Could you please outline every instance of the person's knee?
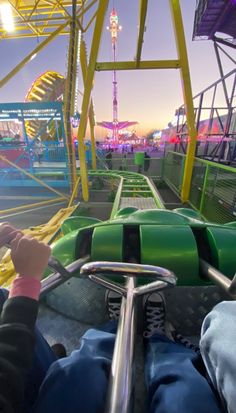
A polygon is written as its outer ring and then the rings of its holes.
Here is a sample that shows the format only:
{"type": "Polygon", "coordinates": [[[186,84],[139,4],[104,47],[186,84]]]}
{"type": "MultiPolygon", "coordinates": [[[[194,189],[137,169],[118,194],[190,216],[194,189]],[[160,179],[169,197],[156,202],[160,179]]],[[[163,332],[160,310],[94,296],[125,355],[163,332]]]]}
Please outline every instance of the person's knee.
{"type": "Polygon", "coordinates": [[[102,411],[104,407],[110,366],[106,359],[100,357],[94,358],[79,356],[79,351],[74,351],[72,355],[64,359],[59,360],[52,365],[41,387],[35,410],[36,413],[41,411],[55,413],[65,412],[68,407],[68,402],[72,406],[70,410],[74,412],[79,411],[87,413],[102,411]]]}
{"type": "Polygon", "coordinates": [[[226,365],[229,361],[231,356],[233,356],[233,349],[232,344],[236,339],[236,332],[234,327],[236,316],[236,302],[232,301],[225,301],[220,303],[208,314],[203,322],[201,333],[200,348],[203,358],[208,370],[213,369],[215,365],[226,365]]]}
{"type": "Polygon", "coordinates": [[[222,335],[222,328],[224,327],[225,332],[227,326],[230,330],[234,326],[236,317],[236,301],[223,301],[215,306],[211,312],[206,316],[203,322],[201,332],[201,342],[204,342],[205,335],[213,335],[214,337],[222,335]]]}

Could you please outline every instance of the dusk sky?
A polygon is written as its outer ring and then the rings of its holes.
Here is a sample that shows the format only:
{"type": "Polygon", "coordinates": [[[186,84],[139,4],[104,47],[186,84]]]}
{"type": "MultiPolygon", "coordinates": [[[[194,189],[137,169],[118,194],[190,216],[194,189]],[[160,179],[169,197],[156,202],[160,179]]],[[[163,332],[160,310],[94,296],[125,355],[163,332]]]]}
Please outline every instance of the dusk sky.
{"type": "MultiPolygon", "coordinates": [[[[118,72],[118,95],[119,99],[118,114],[119,120],[135,120],[139,122],[136,128],[137,133],[142,134],[154,128],[164,128],[173,118],[175,109],[183,103],[179,71],[175,70],[161,71],[142,71],[118,72]]],[[[66,76],[66,60],[68,37],[60,37],[56,39],[10,81],[0,92],[0,102],[11,102],[22,101],[34,79],[47,70],[55,70],[66,76]]],[[[208,41],[192,41],[192,36],[195,7],[195,0],[180,0],[186,37],[192,83],[193,94],[197,93],[219,78],[219,74],[212,42],[208,41]]],[[[142,60],[171,59],[177,57],[168,0],[149,0],[149,5],[142,57],[142,60]]],[[[123,28],[119,35],[118,42],[117,60],[133,60],[136,49],[138,14],[138,1],[115,0],[114,4],[119,16],[119,22],[123,28]]],[[[93,94],[96,118],[97,121],[112,120],[112,73],[108,72],[96,73],[93,94]]],[[[37,39],[4,40],[0,42],[1,63],[0,72],[0,78],[4,77],[23,57],[37,45],[37,39]]],[[[105,26],[99,56],[99,61],[110,61],[112,56],[110,35],[105,26]]],[[[106,27],[109,23],[109,15],[114,1],[111,2],[106,19],[106,27]]],[[[89,46],[91,38],[91,30],[84,36],[89,46]]],[[[105,131],[96,127],[98,139],[103,135],[105,131]]],[[[227,70],[232,70],[232,65],[225,61],[227,70]]]]}

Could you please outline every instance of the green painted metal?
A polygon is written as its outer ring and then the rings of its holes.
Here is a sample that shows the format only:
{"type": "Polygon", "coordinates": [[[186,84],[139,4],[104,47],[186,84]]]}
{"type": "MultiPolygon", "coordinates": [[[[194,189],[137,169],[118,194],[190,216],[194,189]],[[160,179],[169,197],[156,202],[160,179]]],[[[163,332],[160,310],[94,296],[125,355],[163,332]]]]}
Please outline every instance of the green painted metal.
{"type": "Polygon", "coordinates": [[[213,227],[207,228],[207,235],[209,243],[211,249],[212,261],[212,265],[217,268],[223,273],[228,276],[232,278],[236,271],[236,256],[235,252],[236,240],[236,228],[231,227],[213,227]]]}
{"type": "MultiPolygon", "coordinates": [[[[219,164],[213,162],[195,158],[193,170],[189,200],[189,204],[194,208],[198,210],[206,220],[223,224],[234,220],[236,215],[235,193],[236,181],[236,169],[225,165],[219,164]]],[[[185,155],[169,151],[167,154],[165,161],[165,166],[163,179],[171,188],[175,192],[180,195],[182,186],[181,175],[181,166],[185,160],[185,155]]]]}
{"type": "Polygon", "coordinates": [[[205,194],[207,188],[207,184],[209,175],[209,166],[210,165],[206,164],[206,169],[204,179],[202,191],[202,194],[200,203],[200,207],[199,209],[202,214],[204,204],[205,194]]]}
{"type": "Polygon", "coordinates": [[[189,208],[177,208],[172,211],[182,215],[186,217],[192,218],[193,219],[202,220],[201,214],[196,211],[189,208]]]}
{"type": "Polygon", "coordinates": [[[200,163],[207,164],[210,168],[210,166],[213,167],[217,167],[217,169],[223,170],[229,172],[231,172],[235,174],[236,172],[234,167],[227,166],[219,163],[215,164],[217,163],[211,161],[205,160],[198,158],[197,159],[200,163]]]}
{"type": "Polygon", "coordinates": [[[131,190],[127,190],[123,189],[122,194],[122,196],[135,197],[137,195],[141,195],[145,197],[150,196],[148,197],[152,196],[152,192],[150,191],[145,190],[137,188],[138,189],[134,188],[131,190]]]}
{"type": "MultiPolygon", "coordinates": [[[[125,216],[120,216],[118,213],[114,221],[117,223],[122,223],[125,225],[132,225],[134,224],[139,225],[143,224],[164,225],[189,225],[189,218],[176,214],[171,211],[167,210],[156,210],[137,210],[130,214],[125,216]]],[[[120,213],[121,215],[122,211],[121,209],[120,213]]]]}
{"type": "Polygon", "coordinates": [[[145,177],[146,180],[150,188],[155,202],[157,206],[157,208],[161,208],[159,209],[165,208],[165,207],[161,198],[158,192],[154,186],[152,182],[149,178],[145,177]]]}
{"type": "Polygon", "coordinates": [[[112,219],[117,212],[119,208],[120,201],[123,185],[123,181],[125,180],[121,177],[120,183],[118,188],[116,196],[114,202],[111,214],[111,217],[112,219]]]}
{"type": "Polygon", "coordinates": [[[177,154],[174,152],[169,151],[167,154],[164,161],[164,173],[163,178],[166,183],[170,186],[173,191],[179,195],[180,195],[182,183],[181,177],[183,176],[184,163],[185,159],[184,156],[180,156],[183,154],[177,154]]]}
{"type": "Polygon", "coordinates": [[[52,253],[55,258],[58,258],[63,265],[66,266],[75,261],[76,257],[76,246],[78,234],[78,229],[67,234],[58,240],[51,246],[52,248],[52,253]]]}
{"type": "Polygon", "coordinates": [[[143,166],[144,162],[144,152],[136,152],[135,154],[134,161],[135,165],[139,166],[143,166]]]}
{"type": "Polygon", "coordinates": [[[236,221],[232,221],[234,222],[229,222],[224,225],[227,226],[231,227],[236,228],[236,221]]]}
{"type": "Polygon", "coordinates": [[[77,229],[77,230],[81,228],[90,226],[103,221],[98,220],[100,219],[90,217],[78,216],[68,217],[62,224],[61,227],[62,234],[65,235],[77,229]]]}
{"type": "Polygon", "coordinates": [[[123,188],[125,188],[126,190],[130,189],[139,190],[139,189],[144,190],[144,189],[146,190],[150,189],[149,188],[148,184],[140,184],[142,183],[138,184],[139,183],[135,184],[125,183],[123,184],[123,188]]]}
{"type": "Polygon", "coordinates": [[[133,207],[125,207],[127,208],[120,209],[113,218],[116,219],[124,218],[128,216],[132,213],[139,210],[137,209],[139,208],[133,207]]]}
{"type": "Polygon", "coordinates": [[[119,210],[120,206],[121,197],[137,198],[140,197],[146,198],[147,197],[153,198],[157,208],[165,208],[161,198],[158,192],[152,182],[148,177],[135,173],[123,171],[120,173],[118,173],[121,178],[113,206],[111,214],[111,219],[115,216],[119,210]]]}
{"type": "Polygon", "coordinates": [[[199,269],[198,254],[196,242],[191,229],[187,226],[175,225],[177,226],[169,225],[141,225],[140,228],[141,250],[141,263],[153,265],[162,266],[171,270],[174,271],[178,278],[178,285],[195,285],[199,284],[199,276],[198,278],[199,269]]]}
{"type": "Polygon", "coordinates": [[[113,226],[108,224],[101,226],[95,228],[93,234],[92,240],[91,257],[91,261],[114,261],[123,262],[123,225],[119,225],[113,226]]]}
{"type": "MultiPolygon", "coordinates": [[[[207,283],[199,273],[199,258],[207,259],[215,267],[230,277],[234,275],[236,267],[236,256],[235,252],[236,238],[236,222],[231,222],[225,225],[215,224],[202,220],[200,212],[186,208],[181,208],[171,211],[161,208],[162,202],[153,184],[148,178],[135,173],[117,172],[108,173],[101,171],[90,175],[114,179],[119,185],[111,216],[108,221],[102,222],[93,218],[81,217],[73,217],[65,221],[62,226],[62,231],[67,234],[53,245],[53,255],[60,259],[63,265],[67,265],[76,259],[85,255],[90,255],[92,260],[119,261],[137,262],[162,266],[173,270],[178,276],[178,285],[206,285],[207,283]],[[139,195],[144,193],[142,186],[147,184],[152,194],[153,200],[157,196],[156,209],[150,209],[140,210],[132,205],[132,197],[130,206],[120,209],[120,200],[124,201],[124,184],[129,185],[129,192],[135,195],[141,187],[139,195]]],[[[198,175],[195,181],[200,186],[200,180],[204,178],[206,167],[201,163],[195,163],[195,171],[198,175]]],[[[210,179],[210,183],[214,196],[217,186],[217,180],[223,176],[218,173],[215,179],[210,179]]],[[[209,175],[205,182],[206,191],[209,191],[209,181],[212,173],[209,165],[209,175]]],[[[181,168],[183,156],[180,156],[181,163],[175,163],[181,168]]],[[[148,280],[139,279],[138,283],[144,283],[148,280]]],[[[199,198],[194,198],[199,202],[199,198]]]]}

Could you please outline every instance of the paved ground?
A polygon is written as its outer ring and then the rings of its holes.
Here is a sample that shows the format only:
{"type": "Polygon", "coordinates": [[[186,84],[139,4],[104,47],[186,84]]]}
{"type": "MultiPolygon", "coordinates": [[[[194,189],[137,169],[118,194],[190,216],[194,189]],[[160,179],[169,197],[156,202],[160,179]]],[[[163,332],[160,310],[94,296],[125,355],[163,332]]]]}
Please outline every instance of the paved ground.
{"type": "MultiPolygon", "coordinates": [[[[55,215],[58,210],[66,206],[67,202],[62,201],[52,204],[38,207],[34,208],[30,208],[24,211],[11,212],[7,212],[0,215],[0,221],[8,221],[19,228],[25,228],[42,224],[46,222],[54,215],[55,215]]],[[[10,200],[12,199],[4,199],[0,198],[0,202],[1,210],[5,210],[8,208],[13,208],[19,205],[30,204],[34,202],[38,202],[46,200],[41,198],[33,199],[28,198],[28,200],[16,199],[10,200]]]]}

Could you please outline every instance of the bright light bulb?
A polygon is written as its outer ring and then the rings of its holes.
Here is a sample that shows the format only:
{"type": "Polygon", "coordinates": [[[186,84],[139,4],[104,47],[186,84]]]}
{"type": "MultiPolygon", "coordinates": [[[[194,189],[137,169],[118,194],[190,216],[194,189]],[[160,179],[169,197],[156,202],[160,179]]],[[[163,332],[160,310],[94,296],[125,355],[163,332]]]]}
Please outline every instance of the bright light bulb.
{"type": "Polygon", "coordinates": [[[12,11],[10,4],[4,3],[2,4],[0,4],[0,12],[3,28],[5,30],[9,32],[14,31],[14,23],[12,11]]]}

